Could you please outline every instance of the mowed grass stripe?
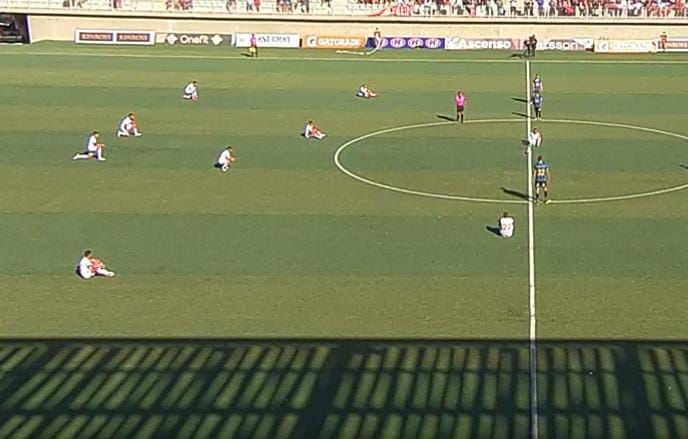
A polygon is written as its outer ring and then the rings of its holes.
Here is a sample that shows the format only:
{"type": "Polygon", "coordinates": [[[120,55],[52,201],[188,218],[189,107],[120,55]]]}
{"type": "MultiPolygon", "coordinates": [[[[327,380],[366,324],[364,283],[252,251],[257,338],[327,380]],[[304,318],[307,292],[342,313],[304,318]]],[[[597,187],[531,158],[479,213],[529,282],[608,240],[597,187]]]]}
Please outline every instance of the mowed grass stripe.
{"type": "Polygon", "coordinates": [[[68,336],[135,336],[144,333],[154,336],[277,337],[339,337],[343,334],[353,337],[368,337],[370,333],[381,337],[404,338],[466,337],[498,337],[507,331],[514,338],[525,336],[522,321],[527,310],[519,299],[519,289],[522,279],[502,276],[411,276],[299,276],[291,274],[280,276],[141,275],[129,273],[120,266],[120,276],[110,280],[84,283],[72,276],[12,276],[0,275],[0,286],[6,316],[0,324],[4,336],[37,336],[58,333],[68,336]],[[23,306],[31,308],[34,319],[21,319],[23,306]],[[188,294],[170,293],[181,289],[188,294]],[[333,289],[341,293],[332,296],[333,289]]]}

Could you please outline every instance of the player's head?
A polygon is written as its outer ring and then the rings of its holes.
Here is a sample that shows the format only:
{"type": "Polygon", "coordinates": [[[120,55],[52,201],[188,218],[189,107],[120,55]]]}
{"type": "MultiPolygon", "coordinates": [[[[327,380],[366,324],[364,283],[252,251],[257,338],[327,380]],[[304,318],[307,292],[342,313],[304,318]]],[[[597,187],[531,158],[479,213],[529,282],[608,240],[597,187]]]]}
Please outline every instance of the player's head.
{"type": "Polygon", "coordinates": [[[195,79],[194,81],[193,79],[192,84],[197,85],[197,81],[195,79]]]}
{"type": "Polygon", "coordinates": [[[537,133],[539,131],[538,128],[533,128],[532,132],[535,133],[537,133]]]}
{"type": "Polygon", "coordinates": [[[92,133],[93,136],[98,137],[99,135],[99,131],[95,130],[92,133]]]}
{"type": "Polygon", "coordinates": [[[131,113],[128,113],[128,117],[133,118],[135,117],[135,114],[133,112],[129,112],[131,113]]]}
{"type": "Polygon", "coordinates": [[[227,146],[226,149],[226,150],[231,151],[232,151],[232,147],[231,146],[227,146]]]}
{"type": "Polygon", "coordinates": [[[502,217],[506,218],[506,217],[510,216],[509,215],[507,211],[504,211],[502,215],[502,217]]]}
{"type": "Polygon", "coordinates": [[[543,158],[540,154],[537,158],[538,163],[539,162],[542,162],[543,160],[543,158]]]}
{"type": "Polygon", "coordinates": [[[309,124],[307,125],[313,125],[313,121],[311,120],[310,119],[307,123],[309,124]]]}
{"type": "Polygon", "coordinates": [[[84,257],[90,257],[92,253],[91,250],[85,250],[83,254],[84,254],[84,257]]]}

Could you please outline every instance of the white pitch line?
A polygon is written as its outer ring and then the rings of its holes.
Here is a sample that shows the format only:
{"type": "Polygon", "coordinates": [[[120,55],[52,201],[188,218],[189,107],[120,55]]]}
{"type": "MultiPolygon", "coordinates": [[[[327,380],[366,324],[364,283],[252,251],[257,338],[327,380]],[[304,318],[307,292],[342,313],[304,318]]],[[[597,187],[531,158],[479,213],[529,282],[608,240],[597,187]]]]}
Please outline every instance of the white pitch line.
{"type": "MultiPolygon", "coordinates": [[[[423,123],[390,128],[374,132],[358,137],[347,142],[342,145],[335,151],[334,158],[335,166],[341,171],[350,177],[363,183],[380,188],[411,195],[422,196],[432,198],[449,200],[488,203],[525,204],[524,200],[497,199],[465,196],[427,192],[399,187],[378,182],[359,175],[351,171],[342,164],[340,158],[342,152],[348,147],[365,139],[379,135],[409,129],[455,124],[455,122],[446,121],[448,122],[441,122],[423,123]]],[[[480,120],[467,121],[464,123],[515,122],[520,119],[482,119],[480,120]]]]}
{"type": "MultiPolygon", "coordinates": [[[[363,62],[387,62],[410,63],[517,63],[522,61],[515,59],[468,59],[412,58],[346,57],[318,57],[262,56],[249,62],[264,61],[305,61],[328,62],[354,61],[363,62]]],[[[170,59],[232,60],[245,60],[246,56],[223,56],[183,54],[178,55],[147,53],[104,53],[87,52],[83,53],[59,51],[53,52],[27,51],[7,52],[0,50],[0,55],[59,56],[121,58],[170,59]]],[[[688,60],[580,60],[570,59],[566,60],[542,59],[537,63],[558,64],[657,64],[677,65],[688,64],[688,60]]]]}
{"type": "MultiPolygon", "coordinates": [[[[477,197],[427,192],[405,188],[375,181],[359,175],[345,167],[341,162],[340,157],[344,150],[354,144],[366,139],[382,134],[410,129],[453,124],[455,122],[429,122],[389,128],[369,133],[350,140],[339,147],[334,153],[334,162],[337,168],[350,177],[363,183],[383,189],[411,195],[440,199],[459,201],[489,203],[524,204],[528,201],[477,197]]],[[[688,183],[679,185],[645,192],[609,196],[572,199],[549,200],[551,204],[575,204],[609,202],[636,199],[666,194],[682,190],[688,189],[688,183]]],[[[563,123],[615,127],[659,134],[677,138],[688,141],[688,136],[664,130],[619,123],[564,119],[547,119],[540,122],[563,123]]],[[[508,119],[481,119],[465,121],[466,124],[490,123],[518,123],[522,119],[510,118],[508,119]]],[[[526,110],[530,112],[530,105],[526,110]]]]}
{"type": "MultiPolygon", "coordinates": [[[[538,439],[538,402],[537,369],[537,351],[536,336],[537,332],[535,271],[534,216],[534,205],[532,165],[532,148],[529,144],[526,150],[526,167],[528,191],[527,209],[528,213],[528,255],[529,325],[529,372],[530,394],[530,431],[532,439],[538,439]]],[[[530,60],[526,59],[525,66],[526,108],[526,139],[531,131],[531,83],[530,60]]]]}

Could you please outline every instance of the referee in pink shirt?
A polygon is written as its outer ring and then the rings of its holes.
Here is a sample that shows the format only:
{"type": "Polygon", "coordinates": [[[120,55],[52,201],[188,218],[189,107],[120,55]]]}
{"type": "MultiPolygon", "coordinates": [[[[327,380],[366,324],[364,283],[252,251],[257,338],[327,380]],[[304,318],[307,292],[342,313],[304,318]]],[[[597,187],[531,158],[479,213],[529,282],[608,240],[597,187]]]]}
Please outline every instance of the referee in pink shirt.
{"type": "Polygon", "coordinates": [[[460,121],[462,124],[464,121],[464,113],[466,102],[466,98],[461,91],[458,91],[456,97],[455,96],[456,108],[456,121],[460,121]]]}

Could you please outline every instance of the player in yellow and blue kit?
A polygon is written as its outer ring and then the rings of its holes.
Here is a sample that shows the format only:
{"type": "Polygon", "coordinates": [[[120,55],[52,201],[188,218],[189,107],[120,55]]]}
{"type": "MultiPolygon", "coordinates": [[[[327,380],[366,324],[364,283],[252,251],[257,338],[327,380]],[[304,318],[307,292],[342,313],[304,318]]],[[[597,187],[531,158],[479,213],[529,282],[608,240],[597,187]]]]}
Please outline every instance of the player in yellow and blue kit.
{"type": "Polygon", "coordinates": [[[540,192],[542,188],[544,195],[544,201],[546,204],[549,203],[548,194],[548,185],[550,176],[549,167],[547,163],[544,160],[542,156],[538,156],[536,164],[534,166],[534,180],[536,193],[535,196],[535,201],[538,202],[540,201],[540,192]]]}

